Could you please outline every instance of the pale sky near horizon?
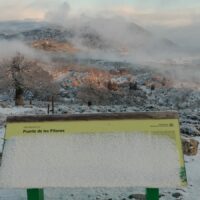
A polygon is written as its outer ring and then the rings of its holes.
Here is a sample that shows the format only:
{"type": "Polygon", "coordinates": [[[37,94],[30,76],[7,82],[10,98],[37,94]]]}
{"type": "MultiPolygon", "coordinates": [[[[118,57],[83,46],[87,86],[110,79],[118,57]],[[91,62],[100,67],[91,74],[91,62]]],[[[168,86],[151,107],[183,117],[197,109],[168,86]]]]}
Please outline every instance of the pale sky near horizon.
{"type": "Polygon", "coordinates": [[[66,0],[68,1],[62,0],[1,0],[0,5],[0,21],[14,20],[35,19],[41,20],[45,19],[46,13],[58,9],[65,1],[70,5],[70,13],[76,14],[89,13],[93,13],[103,12],[107,13],[112,12],[120,16],[134,16],[142,21],[147,21],[147,23],[162,23],[166,25],[178,26],[179,25],[186,25],[192,23],[198,19],[200,15],[200,0],[66,0]]]}

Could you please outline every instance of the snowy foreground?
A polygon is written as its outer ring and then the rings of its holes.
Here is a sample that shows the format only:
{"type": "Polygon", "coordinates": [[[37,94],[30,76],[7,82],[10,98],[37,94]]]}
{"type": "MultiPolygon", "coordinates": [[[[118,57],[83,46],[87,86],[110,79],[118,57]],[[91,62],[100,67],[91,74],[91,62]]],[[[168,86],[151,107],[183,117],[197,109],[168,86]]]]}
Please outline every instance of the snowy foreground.
{"type": "MultiPolygon", "coordinates": [[[[88,200],[86,199],[93,200],[125,200],[132,199],[141,200],[145,199],[144,196],[145,191],[144,188],[65,188],[67,189],[61,188],[49,188],[45,190],[45,200],[88,200]]],[[[200,163],[200,151],[198,151],[198,155],[194,156],[185,156],[185,161],[187,173],[188,181],[188,187],[183,189],[160,189],[161,200],[172,200],[176,199],[181,200],[198,200],[200,196],[200,189],[199,191],[200,181],[199,169],[200,163]]],[[[26,190],[16,190],[8,189],[10,190],[3,189],[5,190],[0,190],[0,200],[26,200],[26,190]]],[[[29,108],[17,109],[13,110],[13,109],[4,108],[0,108],[0,117],[5,117],[5,115],[26,114],[30,114],[34,110],[29,108]]],[[[39,114],[45,114],[46,110],[42,109],[35,108],[34,111],[39,114]]],[[[3,125],[2,127],[0,123],[0,138],[2,138],[4,133],[3,125]]],[[[197,139],[200,143],[200,137],[195,137],[196,141],[197,139]]],[[[1,146],[0,149],[1,152],[1,146]]]]}

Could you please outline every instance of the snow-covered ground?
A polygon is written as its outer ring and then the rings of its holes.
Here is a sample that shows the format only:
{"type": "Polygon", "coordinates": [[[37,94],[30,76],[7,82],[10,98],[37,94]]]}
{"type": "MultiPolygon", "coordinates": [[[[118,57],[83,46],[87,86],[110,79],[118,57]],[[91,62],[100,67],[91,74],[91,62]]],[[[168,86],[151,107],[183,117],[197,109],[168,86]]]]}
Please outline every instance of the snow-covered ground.
{"type": "Polygon", "coordinates": [[[47,109],[45,108],[32,107],[31,106],[29,107],[20,107],[10,106],[12,107],[8,107],[4,108],[0,107],[0,117],[5,117],[9,115],[9,116],[12,115],[26,115],[30,114],[28,115],[35,114],[43,114],[47,113],[47,109]]]}
{"type": "MultiPolygon", "coordinates": [[[[144,188],[65,188],[49,188],[45,190],[45,200],[105,200],[117,200],[140,199],[135,197],[145,197],[140,195],[133,195],[136,194],[144,194],[145,192],[144,188]]],[[[200,187],[200,176],[199,172],[200,160],[200,151],[198,151],[198,155],[194,156],[185,156],[185,161],[187,173],[188,183],[188,187],[181,189],[161,189],[159,194],[162,194],[161,200],[172,200],[176,199],[181,200],[199,200],[200,194],[199,185],[200,187]]],[[[13,108],[0,108],[0,112],[1,118],[11,114],[15,115],[16,114],[20,115],[25,114],[31,114],[36,111],[37,113],[44,114],[46,113],[46,109],[37,108],[31,109],[33,108],[16,108],[14,111],[13,108]]],[[[6,189],[0,189],[0,200],[26,200],[26,190],[6,189]]],[[[3,138],[4,132],[3,127],[0,123],[0,138],[3,138]]],[[[196,141],[197,139],[200,143],[200,137],[195,137],[196,141]]]]}

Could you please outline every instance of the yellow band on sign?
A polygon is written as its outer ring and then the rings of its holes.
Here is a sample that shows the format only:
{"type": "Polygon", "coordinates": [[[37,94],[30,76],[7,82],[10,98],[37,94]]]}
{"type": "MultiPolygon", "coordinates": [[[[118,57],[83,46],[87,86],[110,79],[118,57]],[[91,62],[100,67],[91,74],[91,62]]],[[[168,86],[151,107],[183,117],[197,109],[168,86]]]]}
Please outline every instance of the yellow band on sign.
{"type": "Polygon", "coordinates": [[[174,143],[178,152],[180,168],[181,185],[187,185],[184,162],[182,150],[182,146],[180,136],[180,130],[179,123],[178,119],[118,119],[100,120],[89,120],[55,121],[33,122],[8,122],[6,130],[6,139],[8,140],[19,136],[23,137],[24,136],[46,134],[59,134],[57,135],[66,134],[74,134],[78,133],[87,134],[91,134],[100,133],[104,134],[109,133],[142,133],[151,135],[155,135],[168,137],[173,140],[174,143]]]}
{"type": "Polygon", "coordinates": [[[26,122],[8,123],[6,133],[6,139],[9,139],[13,137],[20,136],[25,136],[31,134],[60,134],[87,133],[95,133],[100,132],[104,133],[111,132],[139,132],[152,134],[163,135],[167,135],[170,137],[175,139],[177,134],[179,135],[179,123],[177,119],[145,120],[125,119],[123,120],[100,120],[82,121],[84,120],[76,121],[64,121],[42,122],[26,122]]]}

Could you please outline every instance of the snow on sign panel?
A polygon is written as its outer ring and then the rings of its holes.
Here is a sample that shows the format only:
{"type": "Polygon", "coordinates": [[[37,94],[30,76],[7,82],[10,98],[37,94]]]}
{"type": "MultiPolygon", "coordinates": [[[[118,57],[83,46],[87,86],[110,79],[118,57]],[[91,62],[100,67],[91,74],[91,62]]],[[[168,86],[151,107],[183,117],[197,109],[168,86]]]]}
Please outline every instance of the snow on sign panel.
{"type": "Polygon", "coordinates": [[[57,116],[23,117],[12,117],[7,119],[6,138],[3,154],[2,164],[0,168],[0,188],[35,188],[58,187],[128,187],[132,186],[151,187],[181,187],[187,184],[184,162],[180,137],[178,115],[170,112],[164,113],[140,113],[118,114],[102,114],[57,116]]]}

